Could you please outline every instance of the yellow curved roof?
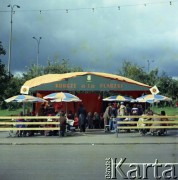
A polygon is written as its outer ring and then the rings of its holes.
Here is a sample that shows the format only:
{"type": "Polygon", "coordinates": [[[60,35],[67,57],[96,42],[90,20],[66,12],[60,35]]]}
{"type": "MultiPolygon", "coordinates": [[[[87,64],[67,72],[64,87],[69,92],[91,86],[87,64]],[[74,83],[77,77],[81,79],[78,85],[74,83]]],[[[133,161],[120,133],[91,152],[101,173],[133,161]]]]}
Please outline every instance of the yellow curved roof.
{"type": "Polygon", "coordinates": [[[39,76],[30,80],[26,81],[23,86],[29,86],[27,87],[32,88],[38,86],[42,84],[53,83],[51,82],[61,81],[67,78],[73,78],[77,76],[82,76],[88,74],[95,75],[107,78],[111,78],[112,79],[121,81],[133,84],[135,84],[146,87],[150,87],[150,86],[133,80],[122,76],[107,73],[97,72],[71,72],[73,73],[56,74],[48,74],[41,76],[39,76]]]}

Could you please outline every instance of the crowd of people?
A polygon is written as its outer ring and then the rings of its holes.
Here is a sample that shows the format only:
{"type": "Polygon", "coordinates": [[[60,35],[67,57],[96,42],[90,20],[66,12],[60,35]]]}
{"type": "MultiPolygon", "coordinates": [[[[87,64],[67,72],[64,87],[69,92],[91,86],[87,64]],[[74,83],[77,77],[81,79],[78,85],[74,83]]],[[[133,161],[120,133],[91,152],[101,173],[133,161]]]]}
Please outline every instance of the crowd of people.
{"type": "MultiPolygon", "coordinates": [[[[164,129],[156,129],[152,126],[166,126],[168,125],[164,123],[160,123],[158,122],[165,121],[169,121],[168,118],[158,117],[160,116],[164,116],[167,114],[166,113],[163,109],[160,114],[157,114],[153,112],[150,108],[144,109],[143,109],[142,105],[138,104],[134,104],[131,106],[127,103],[125,106],[124,102],[122,102],[117,104],[115,103],[113,104],[109,103],[105,111],[104,116],[104,121],[105,131],[108,130],[112,132],[118,132],[118,127],[121,126],[138,126],[140,119],[142,119],[142,116],[146,116],[147,117],[143,120],[146,121],[154,121],[154,123],[148,124],[147,123],[146,126],[151,126],[150,127],[150,129],[141,129],[137,128],[133,130],[140,132],[143,135],[148,134],[146,133],[153,135],[165,135],[166,133],[166,128],[164,129]],[[119,124],[116,122],[121,121],[125,122],[130,121],[135,121],[135,124],[129,124],[127,125],[123,123],[124,124],[119,124]],[[122,116],[128,116],[127,118],[125,117],[122,118],[122,116]]],[[[124,129],[128,132],[130,132],[130,129],[128,128],[124,129]]],[[[145,126],[146,125],[143,123],[144,125],[145,126]]]]}
{"type": "MultiPolygon", "coordinates": [[[[108,103],[108,105],[105,110],[104,113],[96,112],[87,112],[87,111],[83,105],[84,104],[80,104],[78,109],[77,112],[72,112],[70,109],[69,112],[67,114],[67,118],[75,120],[76,128],[77,126],[80,128],[79,126],[84,123],[85,124],[85,128],[92,129],[96,129],[103,128],[109,123],[109,119],[113,118],[117,118],[118,116],[131,115],[142,115],[144,110],[143,111],[142,105],[138,104],[133,104],[132,108],[131,105],[127,103],[126,104],[123,102],[119,103],[113,102],[115,103],[108,103]],[[78,124],[77,122],[78,120],[78,124]]],[[[54,108],[52,105],[44,106],[46,105],[42,104],[39,110],[37,115],[40,116],[47,116],[51,115],[52,116],[59,115],[61,111],[60,107],[56,112],[54,108]]]]}
{"type": "MultiPolygon", "coordinates": [[[[103,115],[104,121],[104,126],[106,131],[106,128],[109,128],[109,130],[115,130],[116,128],[116,124],[118,123],[115,123],[115,127],[113,123],[117,121],[122,121],[126,118],[122,118],[122,116],[138,116],[143,114],[144,110],[141,104],[131,104],[122,102],[118,103],[114,102],[116,103],[110,104],[112,103],[108,103],[108,105],[104,113],[104,117],[103,115]]],[[[138,121],[138,118],[132,118],[133,121],[138,121]]]]}
{"type": "MultiPolygon", "coordinates": [[[[72,113],[74,112],[70,111],[66,114],[61,108],[56,109],[50,104],[47,106],[44,104],[41,105],[37,114],[28,112],[27,113],[28,116],[32,115],[33,116],[48,116],[50,120],[50,116],[59,116],[59,118],[55,119],[51,119],[51,121],[55,121],[59,122],[60,130],[60,131],[55,130],[53,131],[40,131],[41,134],[48,135],[57,135],[64,136],[67,130],[69,130],[70,132],[71,126],[74,127],[74,131],[78,129],[79,129],[79,131],[84,133],[87,129],[102,129],[112,131],[116,131],[116,130],[118,126],[117,121],[122,121],[126,119],[125,117],[122,118],[122,116],[138,116],[142,115],[144,112],[143,106],[139,104],[125,103],[124,102],[116,103],[117,102],[111,103],[109,101],[108,105],[103,113],[93,112],[95,113],[89,112],[88,113],[82,103],[79,107],[77,111],[78,112],[72,113]],[[74,122],[71,125],[69,122],[69,120],[74,122]]],[[[21,112],[18,122],[24,122],[23,115],[21,112]]],[[[43,119],[37,120],[32,119],[28,121],[38,121],[42,122],[47,121],[47,119],[43,119]]],[[[139,118],[133,117],[131,121],[138,121],[139,118]]],[[[30,130],[29,135],[34,135],[35,131],[31,131],[30,130]]],[[[22,130],[19,134],[19,136],[22,136],[22,130]]],[[[50,125],[50,127],[55,127],[55,125],[50,125]]],[[[20,127],[20,124],[16,126],[20,127]]],[[[31,125],[32,128],[35,125],[31,125]]],[[[151,112],[151,110],[148,111],[151,112]]]]}
{"type": "Polygon", "coordinates": [[[166,116],[166,112],[163,110],[158,114],[154,113],[152,110],[148,109],[139,119],[137,125],[138,128],[139,126],[139,132],[141,135],[145,135],[149,134],[154,135],[166,135],[167,133],[166,127],[165,126],[169,126],[169,122],[167,121],[171,121],[166,117],[163,116],[166,116]],[[146,126],[151,128],[142,128],[146,126]],[[148,121],[151,121],[155,123],[151,123],[148,121]],[[162,126],[164,127],[160,128],[159,127],[162,126]],[[157,129],[154,127],[158,127],[157,129]]]}
{"type": "MultiPolygon", "coordinates": [[[[73,129],[73,131],[78,130],[84,133],[86,130],[86,128],[90,129],[99,128],[103,127],[103,123],[102,116],[98,114],[100,113],[95,112],[92,114],[91,112],[87,112],[83,104],[80,104],[79,108],[78,108],[77,112],[73,113],[70,109],[68,113],[65,113],[60,107],[55,110],[51,103],[47,105],[42,103],[37,113],[27,111],[27,116],[46,116],[49,118],[41,119],[29,119],[25,121],[32,122],[38,121],[43,122],[48,121],[59,122],[60,130],[60,131],[55,130],[51,131],[48,130],[44,131],[41,130],[39,131],[41,135],[51,135],[49,136],[55,135],[59,135],[63,137],[65,135],[66,131],[71,131],[69,130],[73,129]],[[59,118],[52,119],[51,116],[59,116],[59,118]],[[68,123],[72,121],[74,122],[70,123],[68,123]]],[[[28,136],[32,136],[37,132],[33,130],[32,131],[28,131],[24,130],[26,131],[17,131],[19,137],[20,136],[26,136],[28,132],[28,136]]],[[[19,119],[16,120],[16,122],[25,122],[24,117],[23,119],[23,114],[22,111],[19,115],[19,119]]],[[[28,125],[28,127],[55,127],[55,125],[42,125],[38,126],[34,125],[28,125]]],[[[16,125],[17,128],[26,127],[25,125],[16,125]]]]}

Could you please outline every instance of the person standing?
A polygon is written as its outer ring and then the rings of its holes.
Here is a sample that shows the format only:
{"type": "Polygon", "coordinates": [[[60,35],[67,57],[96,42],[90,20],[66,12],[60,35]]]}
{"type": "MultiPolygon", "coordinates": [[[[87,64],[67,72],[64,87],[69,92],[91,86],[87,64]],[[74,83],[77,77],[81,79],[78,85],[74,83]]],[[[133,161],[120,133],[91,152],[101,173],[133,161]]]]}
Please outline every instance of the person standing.
{"type": "Polygon", "coordinates": [[[127,111],[126,107],[123,102],[121,102],[120,109],[120,116],[125,116],[127,112],[127,111]]]}
{"type": "MultiPolygon", "coordinates": [[[[136,116],[138,116],[138,109],[137,104],[134,104],[131,110],[131,115],[136,116]]],[[[139,118],[133,118],[133,121],[138,121],[139,118]]]]}
{"type": "Polygon", "coordinates": [[[80,106],[78,110],[79,124],[80,132],[85,132],[86,126],[86,121],[87,113],[85,109],[81,103],[80,106]]]}
{"type": "Polygon", "coordinates": [[[111,117],[112,112],[112,108],[111,103],[109,103],[105,111],[103,116],[104,120],[104,130],[106,130],[106,125],[108,125],[110,117],[111,117]]]}
{"type": "Polygon", "coordinates": [[[92,113],[90,112],[88,112],[86,119],[87,119],[88,129],[93,129],[93,120],[92,113]]]}
{"type": "Polygon", "coordinates": [[[59,120],[60,124],[60,136],[63,137],[64,137],[65,132],[66,130],[67,120],[65,116],[65,114],[62,110],[60,116],[59,120]]]}
{"type": "Polygon", "coordinates": [[[94,128],[97,129],[98,128],[99,130],[100,126],[100,117],[98,113],[96,112],[94,112],[93,120],[94,128]]]}

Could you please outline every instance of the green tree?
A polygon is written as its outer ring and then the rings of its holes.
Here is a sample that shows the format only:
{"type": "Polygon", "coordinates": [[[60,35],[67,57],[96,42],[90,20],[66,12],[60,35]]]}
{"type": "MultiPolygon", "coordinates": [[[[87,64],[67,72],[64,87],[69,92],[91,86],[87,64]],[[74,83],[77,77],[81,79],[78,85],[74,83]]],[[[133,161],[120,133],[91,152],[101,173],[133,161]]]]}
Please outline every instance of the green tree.
{"type": "Polygon", "coordinates": [[[162,72],[159,76],[159,73],[158,68],[157,68],[153,70],[148,73],[141,68],[140,66],[129,61],[124,61],[121,68],[119,70],[119,75],[121,75],[125,77],[130,78],[137,81],[147,84],[151,86],[152,86],[156,85],[158,88],[160,92],[160,94],[162,94],[172,98],[172,99],[176,101],[178,98],[178,80],[176,80],[166,74],[166,72],[162,72]]]}
{"type": "MultiPolygon", "coordinates": [[[[2,63],[0,58],[0,83],[1,81],[0,86],[0,108],[4,108],[5,106],[4,99],[6,98],[5,94],[5,90],[8,88],[8,84],[11,77],[9,76],[5,66],[6,65],[2,63]]],[[[5,49],[3,47],[1,41],[0,43],[0,56],[3,55],[7,54],[6,53],[5,49]]]]}
{"type": "Polygon", "coordinates": [[[26,66],[27,70],[24,74],[23,72],[22,78],[23,77],[22,79],[23,83],[28,80],[34,78],[38,76],[44,75],[44,67],[42,66],[38,66],[34,64],[30,65],[32,66],[27,67],[26,66]]]}
{"type": "Polygon", "coordinates": [[[0,62],[0,83],[1,81],[0,86],[0,92],[1,98],[4,97],[4,92],[7,87],[8,83],[10,78],[9,77],[6,69],[4,64],[2,64],[1,60],[0,62]]]}
{"type": "MultiPolygon", "coordinates": [[[[7,98],[20,94],[20,89],[23,84],[22,77],[18,77],[12,76],[9,81],[8,84],[8,88],[5,89],[4,94],[6,98],[7,98]]],[[[6,105],[5,107],[9,109],[16,109],[22,106],[22,104],[18,103],[7,103],[9,104],[4,104],[6,105]]]]}
{"type": "Polygon", "coordinates": [[[132,79],[136,81],[138,81],[144,83],[148,83],[148,76],[147,74],[142,67],[136,64],[129,61],[127,61],[125,60],[122,65],[122,66],[119,70],[119,75],[132,79]]]}
{"type": "Polygon", "coordinates": [[[32,65],[29,67],[27,67],[27,72],[25,73],[23,73],[23,82],[24,82],[35,77],[46,74],[59,74],[73,72],[79,72],[83,71],[83,69],[79,67],[70,66],[68,60],[64,60],[64,59],[60,61],[59,60],[55,60],[55,61],[48,60],[48,62],[47,66],[39,66],[37,67],[36,65],[32,65]]]}
{"type": "Polygon", "coordinates": [[[22,77],[15,77],[13,76],[9,81],[9,89],[8,87],[5,91],[5,95],[8,97],[20,94],[20,89],[23,84],[22,77]]]}
{"type": "Polygon", "coordinates": [[[166,72],[162,72],[161,76],[159,78],[157,85],[161,93],[170,97],[172,97],[172,99],[176,101],[178,97],[178,80],[176,80],[166,74],[166,72]]]}
{"type": "Polygon", "coordinates": [[[5,55],[6,53],[6,52],[2,45],[2,42],[0,40],[0,55],[5,55]]]}
{"type": "Polygon", "coordinates": [[[147,83],[148,84],[151,86],[155,86],[153,85],[157,84],[158,80],[159,82],[159,78],[158,71],[159,73],[158,68],[155,69],[149,72],[146,76],[147,78],[145,80],[147,83]]]}
{"type": "Polygon", "coordinates": [[[51,73],[56,74],[67,73],[72,72],[76,72],[83,71],[82,68],[78,67],[73,67],[69,65],[69,60],[62,59],[61,61],[56,60],[52,62],[53,61],[48,60],[48,67],[47,65],[44,69],[44,74],[49,74],[51,73]]]}

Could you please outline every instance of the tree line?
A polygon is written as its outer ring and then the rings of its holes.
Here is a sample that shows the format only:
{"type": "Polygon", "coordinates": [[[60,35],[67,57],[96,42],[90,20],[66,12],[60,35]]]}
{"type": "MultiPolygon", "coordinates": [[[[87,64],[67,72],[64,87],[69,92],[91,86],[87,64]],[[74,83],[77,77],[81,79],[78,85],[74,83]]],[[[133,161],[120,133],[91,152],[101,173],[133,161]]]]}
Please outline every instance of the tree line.
{"type": "MultiPolygon", "coordinates": [[[[8,73],[5,64],[2,63],[0,58],[0,109],[7,108],[7,106],[4,100],[14,95],[16,95],[20,93],[20,89],[23,84],[28,80],[41,75],[48,74],[56,74],[74,72],[80,72],[84,71],[82,67],[79,67],[71,66],[69,60],[61,59],[63,60],[47,60],[47,63],[48,62],[46,66],[37,66],[34,64],[30,65],[32,66],[27,67],[26,71],[22,74],[23,75],[18,77],[8,73]]],[[[158,88],[161,94],[165,95],[172,98],[174,102],[176,102],[178,98],[178,80],[174,79],[166,74],[166,72],[159,72],[158,68],[154,69],[149,72],[147,72],[139,65],[128,60],[124,60],[121,66],[115,74],[129,78],[149,85],[152,86],[156,85],[158,88]]],[[[6,50],[2,47],[2,43],[0,40],[0,56],[2,56],[6,54],[6,50]]]]}

